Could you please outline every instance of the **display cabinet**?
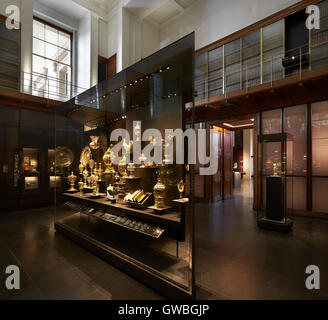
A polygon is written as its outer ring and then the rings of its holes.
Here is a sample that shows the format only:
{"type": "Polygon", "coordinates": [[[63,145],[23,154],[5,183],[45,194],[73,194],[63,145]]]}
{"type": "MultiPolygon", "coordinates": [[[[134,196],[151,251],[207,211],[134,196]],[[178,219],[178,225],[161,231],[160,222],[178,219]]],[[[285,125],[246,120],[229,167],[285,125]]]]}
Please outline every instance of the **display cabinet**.
{"type": "Polygon", "coordinates": [[[193,79],[194,35],[192,34],[145,59],[57,108],[56,113],[56,148],[55,177],[61,181],[56,188],[56,231],[63,234],[171,298],[187,298],[193,296],[192,255],[193,192],[193,167],[184,162],[177,162],[177,150],[184,153],[184,159],[188,159],[187,149],[177,143],[173,136],[167,135],[166,130],[185,129],[186,104],[193,105],[193,79]],[[172,154],[166,148],[171,142],[172,154]]]}
{"type": "Polygon", "coordinates": [[[257,213],[258,217],[258,227],[283,232],[289,232],[292,228],[292,220],[287,216],[286,201],[287,197],[286,193],[287,179],[287,147],[290,151],[293,143],[291,134],[284,133],[282,134],[269,134],[259,135],[258,148],[258,159],[259,177],[258,181],[259,185],[258,200],[258,209],[257,213]]]}
{"type": "Polygon", "coordinates": [[[23,162],[22,160],[23,192],[25,193],[38,192],[40,188],[40,180],[39,157],[39,149],[35,148],[23,148],[22,150],[22,154],[23,162]]]}

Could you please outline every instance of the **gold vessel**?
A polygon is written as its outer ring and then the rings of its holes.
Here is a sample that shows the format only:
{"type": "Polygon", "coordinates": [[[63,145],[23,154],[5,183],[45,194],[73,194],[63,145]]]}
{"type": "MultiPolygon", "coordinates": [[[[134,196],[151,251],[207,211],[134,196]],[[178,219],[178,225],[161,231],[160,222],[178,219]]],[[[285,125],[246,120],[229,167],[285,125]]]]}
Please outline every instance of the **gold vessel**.
{"type": "Polygon", "coordinates": [[[113,163],[112,161],[114,157],[112,150],[113,145],[110,145],[110,146],[105,153],[103,157],[103,161],[106,167],[105,172],[103,173],[107,174],[111,173],[115,173],[115,169],[113,167],[113,163]]]}
{"type": "Polygon", "coordinates": [[[134,177],[135,169],[135,165],[132,163],[130,163],[127,167],[128,173],[129,171],[129,176],[130,178],[134,178],[135,176],[134,177]]]}
{"type": "Polygon", "coordinates": [[[126,156],[124,155],[120,161],[118,165],[118,170],[119,174],[123,177],[126,177],[127,176],[126,165],[126,156]]]}
{"type": "Polygon", "coordinates": [[[99,177],[99,181],[102,181],[102,173],[103,175],[102,165],[103,164],[99,163],[99,167],[97,171],[98,177],[99,177]]]}
{"type": "Polygon", "coordinates": [[[79,170],[80,174],[83,174],[84,167],[82,163],[80,161],[79,170]]]}
{"type": "Polygon", "coordinates": [[[75,192],[79,191],[75,189],[74,186],[77,178],[74,174],[73,171],[69,177],[68,175],[68,180],[70,184],[70,190],[69,188],[68,192],[75,192]]]}
{"type": "Polygon", "coordinates": [[[177,185],[178,190],[180,194],[180,199],[183,199],[183,194],[185,189],[185,185],[182,179],[177,185]]]}
{"type": "Polygon", "coordinates": [[[84,195],[83,194],[83,192],[84,182],[82,180],[82,178],[79,183],[78,181],[78,184],[80,192],[80,196],[84,195]]]}
{"type": "Polygon", "coordinates": [[[165,208],[165,204],[166,188],[165,184],[162,181],[161,174],[158,175],[157,183],[154,187],[154,189],[155,207],[160,209],[161,208],[165,208]]]}

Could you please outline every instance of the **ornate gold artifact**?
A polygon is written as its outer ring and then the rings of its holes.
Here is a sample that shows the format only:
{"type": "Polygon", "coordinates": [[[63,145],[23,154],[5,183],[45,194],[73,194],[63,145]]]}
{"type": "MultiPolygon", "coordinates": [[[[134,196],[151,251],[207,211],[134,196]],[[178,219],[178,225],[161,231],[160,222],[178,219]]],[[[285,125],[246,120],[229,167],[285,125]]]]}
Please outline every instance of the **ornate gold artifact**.
{"type": "Polygon", "coordinates": [[[86,168],[89,163],[89,162],[91,158],[91,151],[90,146],[89,148],[88,146],[84,148],[81,153],[80,160],[81,164],[86,168]]]}
{"type": "Polygon", "coordinates": [[[75,192],[79,191],[75,189],[74,186],[77,178],[74,174],[73,171],[69,177],[68,175],[68,180],[70,184],[70,190],[69,188],[68,192],[75,192]]]}
{"type": "Polygon", "coordinates": [[[162,181],[161,175],[159,172],[158,176],[157,183],[154,187],[154,193],[155,203],[155,207],[160,209],[161,208],[165,208],[165,204],[166,188],[165,184],[162,181]]]}
{"type": "Polygon", "coordinates": [[[127,168],[128,172],[129,172],[129,176],[130,178],[134,178],[135,177],[134,175],[135,169],[135,165],[132,163],[130,163],[127,168]]]}
{"type": "Polygon", "coordinates": [[[103,157],[103,161],[106,167],[105,174],[111,173],[115,173],[115,168],[114,170],[112,161],[114,157],[112,150],[113,145],[110,145],[110,146],[105,153],[103,157]]]}
{"type": "Polygon", "coordinates": [[[59,146],[60,147],[57,147],[55,152],[56,162],[56,166],[59,167],[68,167],[72,164],[74,160],[74,156],[72,151],[68,148],[59,146]]]}
{"type": "Polygon", "coordinates": [[[180,199],[183,199],[183,194],[185,189],[185,185],[182,179],[177,185],[179,193],[180,193],[180,199]]]}
{"type": "Polygon", "coordinates": [[[99,136],[90,136],[91,142],[89,145],[91,149],[96,150],[100,148],[99,140],[99,136]]]}

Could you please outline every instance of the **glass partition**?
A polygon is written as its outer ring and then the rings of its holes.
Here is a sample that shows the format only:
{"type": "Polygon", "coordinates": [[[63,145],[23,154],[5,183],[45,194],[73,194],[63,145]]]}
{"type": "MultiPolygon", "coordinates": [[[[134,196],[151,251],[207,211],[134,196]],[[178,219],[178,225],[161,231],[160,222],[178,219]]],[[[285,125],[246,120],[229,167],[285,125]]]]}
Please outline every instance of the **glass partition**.
{"type": "Polygon", "coordinates": [[[103,82],[57,108],[56,117],[56,177],[61,181],[56,190],[56,230],[62,233],[90,249],[149,285],[171,297],[180,297],[189,296],[193,294],[192,258],[193,165],[187,166],[188,148],[184,148],[184,142],[165,130],[184,130],[186,126],[186,104],[193,106],[194,80],[194,34],[191,34],[103,82]]]}
{"type": "Polygon", "coordinates": [[[284,56],[284,22],[285,21],[281,20],[273,24],[263,27],[263,48],[262,46],[263,54],[263,83],[277,80],[283,78],[284,72],[282,64],[282,59],[284,56]]]}
{"type": "Polygon", "coordinates": [[[305,211],[307,210],[307,159],[308,161],[307,152],[307,105],[301,105],[284,109],[284,131],[292,136],[292,143],[287,143],[287,153],[288,157],[287,166],[287,208],[289,209],[305,211]]]}
{"type": "Polygon", "coordinates": [[[208,83],[209,89],[208,87],[209,93],[209,97],[212,97],[217,96],[223,93],[223,47],[218,47],[208,53],[209,67],[208,83]]]}
{"type": "Polygon", "coordinates": [[[328,105],[328,101],[312,104],[312,203],[314,212],[328,213],[328,200],[327,196],[328,178],[328,105]]]}
{"type": "Polygon", "coordinates": [[[243,77],[243,88],[247,88],[255,86],[261,84],[261,33],[260,28],[248,34],[242,38],[242,55],[243,77]]]}
{"type": "Polygon", "coordinates": [[[272,110],[264,112],[262,112],[261,117],[261,130],[262,134],[272,134],[281,133],[282,131],[282,109],[275,109],[277,110],[272,110]]]}
{"type": "Polygon", "coordinates": [[[328,60],[328,48],[327,44],[328,40],[328,0],[324,0],[318,4],[320,11],[320,29],[313,29],[310,31],[311,35],[310,39],[311,41],[311,69],[317,69],[322,67],[327,66],[328,60]]]}
{"type": "Polygon", "coordinates": [[[196,99],[199,100],[205,99],[207,96],[207,80],[208,76],[207,57],[207,53],[205,54],[199,55],[195,57],[195,83],[196,99]]]}
{"type": "Polygon", "coordinates": [[[283,133],[279,134],[269,134],[259,135],[258,140],[259,189],[258,196],[258,211],[257,209],[258,226],[261,228],[273,230],[281,232],[289,232],[292,227],[292,220],[288,217],[286,204],[287,194],[287,177],[286,173],[288,160],[287,147],[288,144],[293,145],[292,138],[289,134],[283,133]]]}
{"type": "Polygon", "coordinates": [[[224,68],[224,73],[225,93],[226,93],[241,89],[242,85],[242,79],[241,56],[241,40],[240,38],[225,45],[224,46],[224,59],[225,63],[224,68]]]}

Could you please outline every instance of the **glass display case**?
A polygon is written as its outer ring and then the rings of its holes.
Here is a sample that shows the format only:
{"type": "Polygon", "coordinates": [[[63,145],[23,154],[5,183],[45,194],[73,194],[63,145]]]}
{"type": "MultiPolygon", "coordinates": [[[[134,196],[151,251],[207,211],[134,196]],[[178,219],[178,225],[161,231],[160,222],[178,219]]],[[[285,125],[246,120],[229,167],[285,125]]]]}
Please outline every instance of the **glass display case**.
{"type": "Polygon", "coordinates": [[[258,159],[259,177],[258,181],[259,185],[258,200],[258,209],[257,213],[258,225],[261,228],[284,232],[289,232],[292,228],[292,221],[287,214],[286,202],[287,196],[286,192],[287,188],[287,149],[290,150],[293,144],[292,137],[289,133],[278,133],[276,134],[269,134],[259,135],[258,148],[258,159]]]}
{"type": "MultiPolygon", "coordinates": [[[[193,112],[186,110],[186,104],[193,106],[193,80],[194,34],[191,34],[92,88],[57,108],[56,113],[56,124],[55,177],[61,181],[56,188],[56,231],[63,234],[157,290],[172,298],[187,298],[193,295],[192,231],[193,217],[193,166],[177,161],[177,150],[181,151],[181,145],[177,145],[177,139],[166,133],[167,129],[184,130],[186,126],[186,112],[193,112]],[[172,154],[167,152],[170,142],[172,146],[172,154]]],[[[188,148],[184,148],[184,159],[188,159],[188,148]]]]}
{"type": "Polygon", "coordinates": [[[22,154],[23,162],[22,160],[23,184],[24,192],[34,192],[39,191],[40,186],[40,182],[39,155],[39,150],[35,148],[23,148],[22,150],[22,154]]]}

